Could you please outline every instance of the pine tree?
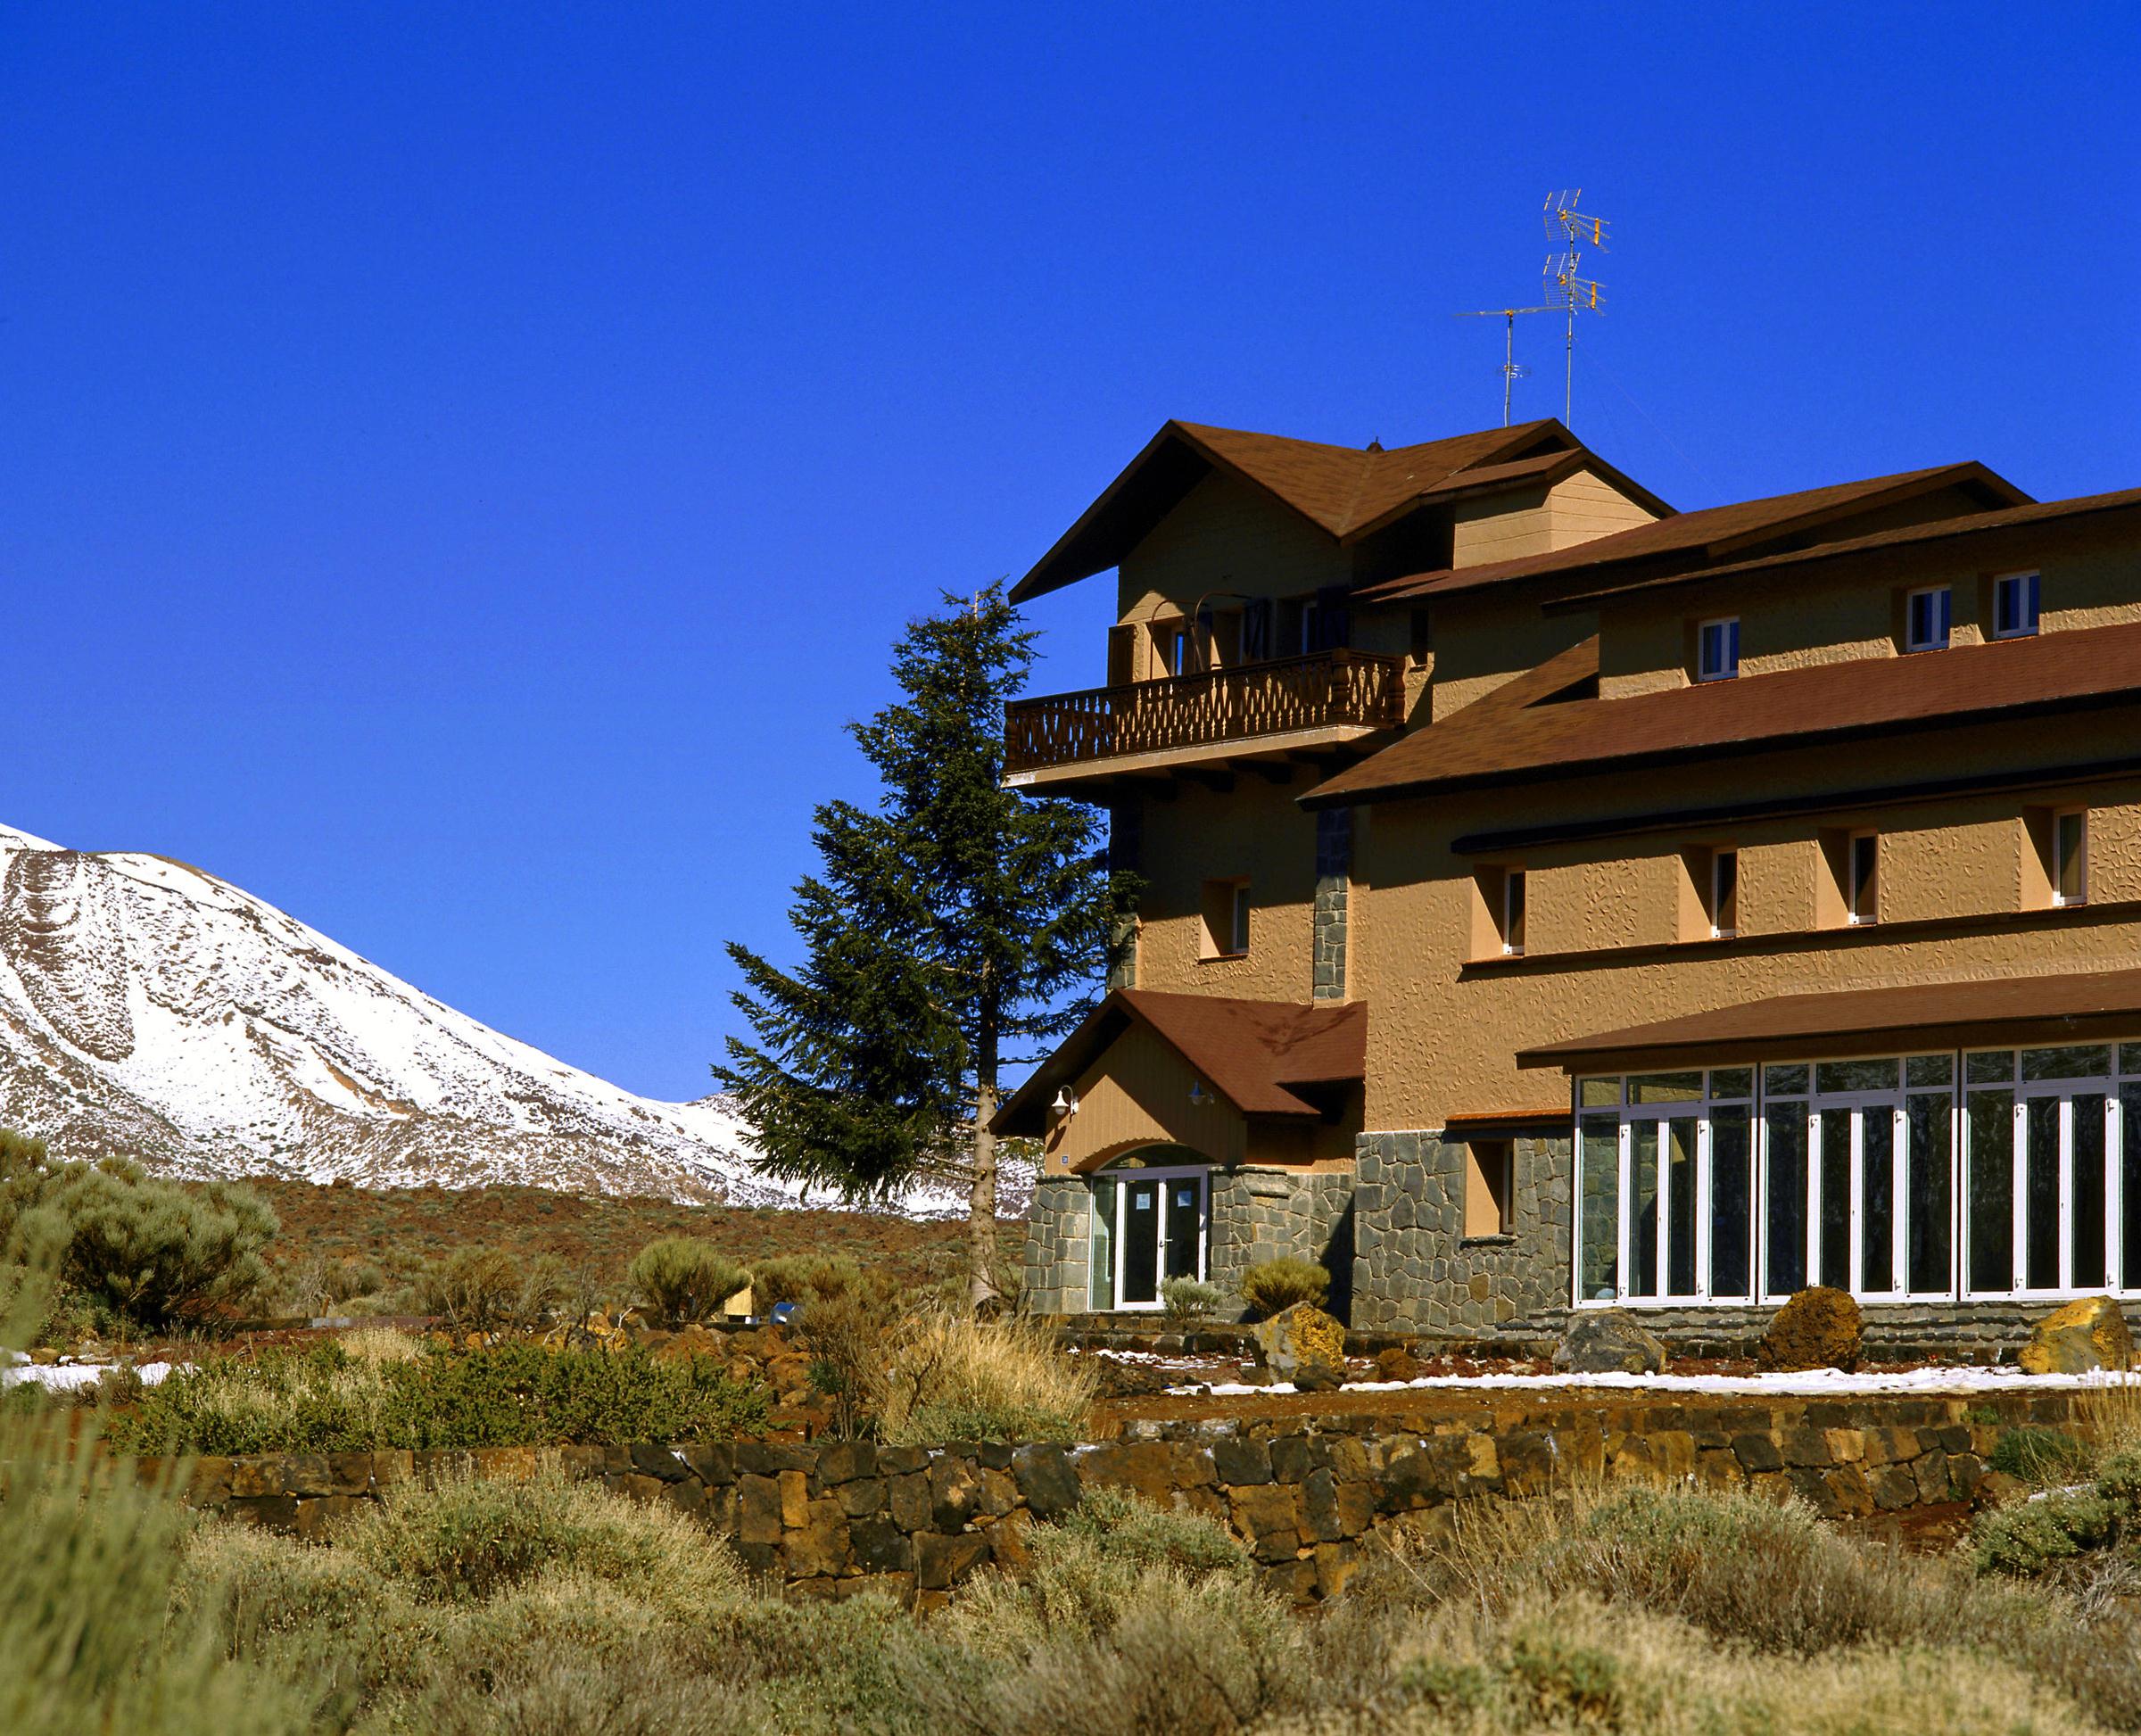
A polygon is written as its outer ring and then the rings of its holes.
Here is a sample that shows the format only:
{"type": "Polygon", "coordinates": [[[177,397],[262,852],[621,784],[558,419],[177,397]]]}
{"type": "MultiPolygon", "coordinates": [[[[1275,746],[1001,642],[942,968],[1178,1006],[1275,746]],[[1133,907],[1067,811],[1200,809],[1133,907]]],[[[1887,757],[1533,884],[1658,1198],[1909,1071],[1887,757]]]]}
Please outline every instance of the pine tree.
{"type": "Polygon", "coordinates": [[[1083,1017],[1103,973],[1119,888],[1104,868],[1101,818],[1088,806],[1060,799],[1033,800],[1003,788],[1002,706],[1022,689],[1035,653],[1000,585],[912,623],[896,648],[892,671],[905,698],[849,731],[882,780],[876,812],[833,802],[818,809],[814,835],[825,871],[799,883],[791,921],[806,943],[806,963],[791,976],[736,943],[729,948],[748,985],[732,996],[757,1040],[729,1039],[730,1064],[714,1069],[754,1127],[768,1173],[833,1186],[849,1198],[888,1197],[937,1153],[971,1139],[970,1261],[976,1305],[994,1295],[996,1163],[989,1122],[998,1106],[1000,1072],[1083,1017]]]}

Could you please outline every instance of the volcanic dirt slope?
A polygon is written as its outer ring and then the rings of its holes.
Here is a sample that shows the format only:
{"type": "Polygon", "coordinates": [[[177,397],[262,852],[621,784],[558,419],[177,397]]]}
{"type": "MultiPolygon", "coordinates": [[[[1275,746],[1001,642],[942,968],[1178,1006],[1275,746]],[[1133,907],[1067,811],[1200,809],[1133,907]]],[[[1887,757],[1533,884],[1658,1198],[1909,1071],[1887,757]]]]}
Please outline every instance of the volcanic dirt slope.
{"type": "MultiPolygon", "coordinates": [[[[152,854],[76,852],[0,827],[0,1123],[45,1137],[62,1156],[121,1152],[178,1175],[204,1177],[256,1174],[386,1186],[508,1184],[740,1204],[800,1204],[798,1188],[756,1175],[747,1130],[722,1098],[675,1104],[633,1096],[452,1010],[269,905],[198,869],[152,854]]],[[[913,1190],[900,1209],[924,1215],[964,1209],[955,1178],[913,1190]]]]}

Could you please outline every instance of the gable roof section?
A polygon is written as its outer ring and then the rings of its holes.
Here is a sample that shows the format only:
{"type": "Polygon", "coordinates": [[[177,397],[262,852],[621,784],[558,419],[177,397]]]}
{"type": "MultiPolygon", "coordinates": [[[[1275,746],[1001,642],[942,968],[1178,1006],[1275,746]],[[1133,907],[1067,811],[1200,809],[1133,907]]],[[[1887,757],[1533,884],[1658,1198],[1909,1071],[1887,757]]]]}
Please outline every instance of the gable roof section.
{"type": "Polygon", "coordinates": [[[1516,486],[1587,464],[1654,512],[1671,513],[1672,508],[1590,452],[1558,420],[1548,419],[1392,449],[1358,449],[1170,420],[1048,552],[1012,590],[1012,601],[1021,602],[1115,566],[1206,475],[1218,469],[1249,482],[1343,545],[1375,533],[1429,500],[1474,490],[1516,486]]]}
{"type": "Polygon", "coordinates": [[[1980,463],[1968,462],[1825,486],[1765,499],[1687,511],[1547,553],[1385,581],[1357,594],[1369,604],[1436,596],[1535,577],[1607,571],[1641,562],[1669,563],[1674,576],[1696,566],[1707,567],[1780,538],[1812,533],[1871,511],[1955,486],[1970,490],[1996,509],[2031,504],[2029,497],[1980,463]]]}
{"type": "Polygon", "coordinates": [[[990,1124],[999,1133],[1037,1134],[1045,1129],[1046,1106],[1057,1090],[1072,1083],[1134,1023],[1150,1029],[1245,1116],[1318,1117],[1320,1108],[1292,1088],[1358,1080],[1366,1068],[1366,1006],[1323,1006],[1123,988],[1111,993],[1004,1104],[990,1124]]]}
{"type": "Polygon", "coordinates": [[[2000,980],[1921,984],[1783,996],[1533,1046],[1515,1057],[1521,1067],[1562,1066],[1574,1072],[1591,1065],[1696,1054],[1723,1059],[1818,1058],[1936,1046],[1935,1032],[1968,1042],[2072,1041],[2105,1034],[2104,1021],[2113,1021],[2123,1035],[2141,1011],[2141,970],[2045,974],[2000,980]]]}
{"type": "Polygon", "coordinates": [[[1757,751],[1782,744],[2071,708],[2141,693],[2141,623],[2128,623],[1899,657],[1855,659],[1614,699],[1542,702],[1579,678],[1582,656],[1596,657],[1594,639],[1439,721],[1418,730],[1305,793],[1302,805],[1314,808],[1486,784],[1533,781],[1694,756],[1757,751]]]}

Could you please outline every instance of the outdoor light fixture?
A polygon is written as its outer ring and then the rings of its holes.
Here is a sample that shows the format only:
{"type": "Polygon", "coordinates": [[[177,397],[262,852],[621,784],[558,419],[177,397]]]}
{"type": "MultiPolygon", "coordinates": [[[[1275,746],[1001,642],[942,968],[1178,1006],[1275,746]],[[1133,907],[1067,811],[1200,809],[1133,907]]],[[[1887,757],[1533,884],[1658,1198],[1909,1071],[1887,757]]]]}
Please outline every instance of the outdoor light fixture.
{"type": "Polygon", "coordinates": [[[1211,1094],[1205,1091],[1200,1079],[1194,1079],[1188,1095],[1190,1103],[1194,1105],[1201,1106],[1210,1100],[1211,1094]]]}
{"type": "Polygon", "coordinates": [[[1051,1106],[1054,1113],[1061,1119],[1075,1115],[1079,1106],[1078,1099],[1065,1088],[1060,1088],[1051,1106]]]}

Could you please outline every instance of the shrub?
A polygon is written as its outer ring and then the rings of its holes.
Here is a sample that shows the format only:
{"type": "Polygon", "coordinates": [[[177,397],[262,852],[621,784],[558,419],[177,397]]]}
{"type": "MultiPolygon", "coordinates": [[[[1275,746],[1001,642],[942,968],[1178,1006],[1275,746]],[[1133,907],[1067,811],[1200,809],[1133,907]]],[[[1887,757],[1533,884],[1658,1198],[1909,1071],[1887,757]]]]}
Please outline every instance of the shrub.
{"type": "Polygon", "coordinates": [[[739,1381],[704,1358],[661,1362],[641,1351],[549,1350],[516,1342],[467,1352],[431,1347],[403,1360],[365,1360],[333,1343],[302,1352],[270,1350],[252,1360],[227,1356],[175,1373],[146,1393],[137,1411],[112,1418],[108,1437],[114,1446],[135,1452],[243,1454],[280,1451],[345,1451],[707,1441],[757,1433],[764,1427],[769,1402],[765,1389],[739,1381]]]}
{"type": "Polygon", "coordinates": [[[1240,1294],[1252,1312],[1261,1318],[1269,1318],[1297,1303],[1305,1302],[1321,1308],[1327,1297],[1330,1280],[1330,1273],[1319,1263],[1297,1257],[1284,1256],[1250,1265],[1240,1280],[1240,1294]]]}
{"type": "Polygon", "coordinates": [[[18,1141],[8,1156],[12,1255],[18,1260],[49,1264],[62,1285],[106,1318],[155,1330],[243,1302],[264,1285],[269,1273],[260,1252],[279,1228],[274,1212],[250,1190],[236,1185],[213,1184],[191,1189],[149,1176],[140,1166],[122,1159],[50,1166],[42,1163],[42,1146],[18,1141]]]}
{"type": "Polygon", "coordinates": [[[2053,1427],[2024,1426],[2008,1429],[1996,1440],[1987,1461],[1988,1468],[2039,1486],[2056,1486],[2079,1483],[2087,1476],[2096,1457],[2095,1448],[2074,1434],[2053,1427]]]}
{"type": "Polygon", "coordinates": [[[1170,1277],[1163,1281],[1161,1286],[1164,1314],[1169,1324],[1178,1329],[1186,1327],[1199,1319],[1209,1318],[1219,1310],[1224,1302],[1224,1294],[1212,1285],[1186,1277],[1170,1277]]]}
{"type": "Polygon", "coordinates": [[[805,1308],[814,1300],[824,1300],[861,1288],[867,1283],[863,1268],[852,1258],[843,1255],[790,1255],[756,1262],[751,1269],[755,1311],[763,1317],[781,1302],[795,1302],[805,1308]]]}
{"type": "Polygon", "coordinates": [[[896,1285],[882,1274],[856,1272],[852,1282],[811,1301],[801,1315],[800,1333],[810,1357],[809,1379],[813,1388],[833,1402],[835,1432],[849,1436],[867,1431],[880,1397],[885,1369],[905,1320],[896,1285]]]}
{"type": "Polygon", "coordinates": [[[648,1244],[632,1261],[627,1277],[633,1290],[655,1317],[657,1325],[674,1328],[705,1320],[718,1314],[723,1303],[751,1282],[751,1274],[718,1252],[711,1243],[698,1237],[671,1236],[648,1244]]]}
{"type": "Polygon", "coordinates": [[[982,1323],[954,1310],[933,1309],[914,1316],[890,1343],[889,1359],[870,1377],[880,1436],[892,1444],[922,1444],[947,1441],[1074,1440],[1083,1432],[1097,1391],[1098,1374],[1090,1364],[1062,1353],[1052,1327],[1024,1316],[982,1323]]]}
{"type": "Polygon", "coordinates": [[[2110,1542],[2115,1535],[2114,1517],[2109,1504],[2095,1492],[2058,1490],[1982,1515],[1972,1529],[1972,1561],[1980,1573],[2029,1577],[2042,1574],[2055,1564],[2110,1542]]]}
{"type": "Polygon", "coordinates": [[[412,1297],[417,1311],[440,1318],[453,1333],[490,1335],[502,1332],[532,1332],[539,1329],[571,1292],[571,1277],[563,1261],[550,1253],[523,1260],[496,1249],[476,1247],[459,1249],[443,1260],[428,1263],[412,1282],[412,1297]]]}

